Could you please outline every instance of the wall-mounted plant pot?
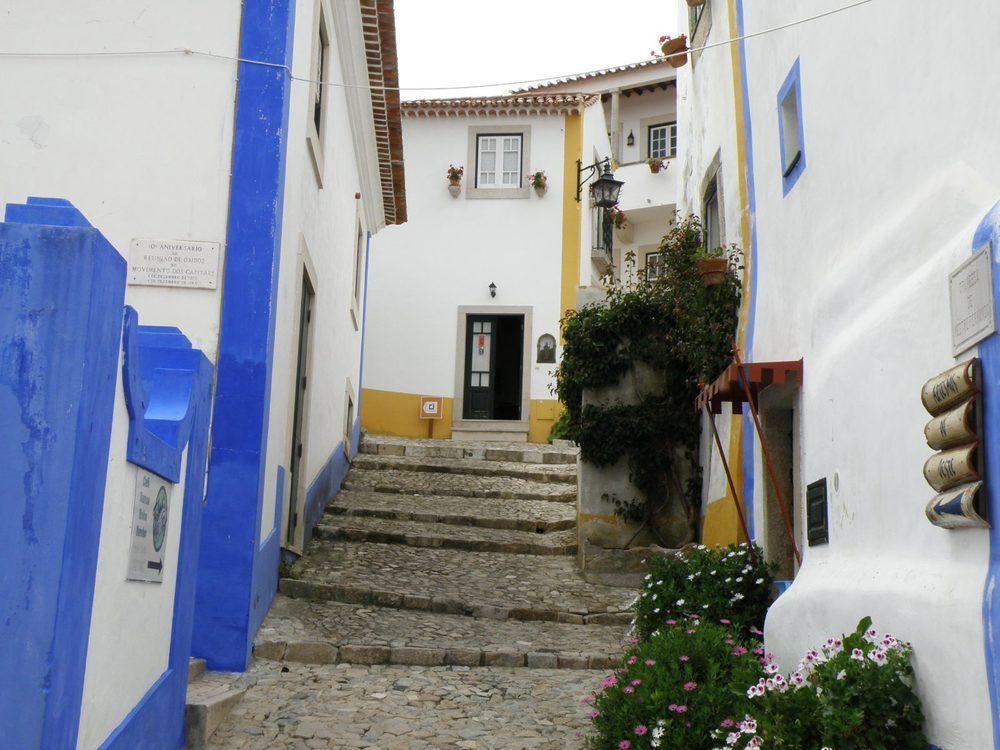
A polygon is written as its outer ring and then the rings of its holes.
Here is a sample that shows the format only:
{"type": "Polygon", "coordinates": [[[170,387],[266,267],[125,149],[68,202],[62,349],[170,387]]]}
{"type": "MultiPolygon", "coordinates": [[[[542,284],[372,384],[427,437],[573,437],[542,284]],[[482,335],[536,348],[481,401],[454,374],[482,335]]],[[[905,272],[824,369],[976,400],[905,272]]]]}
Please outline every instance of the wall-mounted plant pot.
{"type": "Polygon", "coordinates": [[[547,186],[543,185],[544,186],[538,186],[534,187],[536,194],[540,197],[544,196],[547,190],[547,186]]]}
{"type": "Polygon", "coordinates": [[[658,174],[665,166],[660,162],[652,162],[647,164],[652,174],[658,174]]]}
{"type": "Polygon", "coordinates": [[[690,7],[699,7],[705,5],[705,0],[687,0],[687,5],[690,7]]]}
{"type": "Polygon", "coordinates": [[[686,35],[679,35],[679,36],[668,39],[661,45],[661,50],[671,66],[675,68],[681,67],[686,64],[688,59],[687,50],[687,39],[686,35]]]}
{"type": "Polygon", "coordinates": [[[453,198],[457,198],[461,191],[461,187],[459,182],[453,182],[449,184],[448,189],[449,192],[453,198]]]}
{"type": "Polygon", "coordinates": [[[728,269],[728,260],[725,258],[708,258],[697,261],[697,266],[699,275],[704,286],[708,287],[721,284],[724,279],[728,269]]]}

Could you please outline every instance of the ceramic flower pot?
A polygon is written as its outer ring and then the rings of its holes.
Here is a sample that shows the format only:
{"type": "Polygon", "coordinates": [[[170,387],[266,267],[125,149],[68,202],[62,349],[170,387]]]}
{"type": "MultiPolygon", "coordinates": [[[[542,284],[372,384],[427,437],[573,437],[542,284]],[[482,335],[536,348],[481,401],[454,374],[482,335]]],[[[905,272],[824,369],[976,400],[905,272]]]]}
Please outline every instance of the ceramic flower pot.
{"type": "Polygon", "coordinates": [[[660,172],[662,167],[662,162],[652,162],[648,164],[651,173],[656,174],[660,172]]]}
{"type": "Polygon", "coordinates": [[[705,4],[705,0],[687,0],[687,5],[690,7],[699,7],[705,4]]]}
{"type": "Polygon", "coordinates": [[[536,193],[539,197],[543,196],[547,190],[547,186],[543,184],[543,185],[539,186],[535,186],[534,189],[536,193]]]}
{"type": "Polygon", "coordinates": [[[457,198],[461,191],[460,181],[450,181],[448,188],[449,192],[453,198],[457,198]]]}
{"type": "Polygon", "coordinates": [[[661,47],[662,54],[667,58],[670,65],[675,68],[681,67],[686,63],[688,58],[687,51],[687,39],[686,35],[680,35],[664,41],[661,47]]]}
{"type": "Polygon", "coordinates": [[[697,266],[699,275],[704,286],[714,286],[720,284],[724,280],[728,267],[728,262],[726,258],[706,258],[698,261],[697,266]]]}

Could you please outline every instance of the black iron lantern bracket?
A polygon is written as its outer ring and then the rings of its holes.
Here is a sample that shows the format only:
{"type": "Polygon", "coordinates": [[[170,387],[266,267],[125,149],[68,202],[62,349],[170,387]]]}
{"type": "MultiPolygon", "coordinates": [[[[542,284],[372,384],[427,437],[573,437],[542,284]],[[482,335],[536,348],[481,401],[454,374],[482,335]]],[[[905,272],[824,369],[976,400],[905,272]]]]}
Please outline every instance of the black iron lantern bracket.
{"type": "Polygon", "coordinates": [[[597,184],[607,185],[609,189],[607,198],[596,198],[597,205],[603,208],[609,208],[616,204],[619,192],[623,183],[614,179],[611,169],[611,158],[596,161],[593,165],[583,166],[582,160],[577,160],[578,178],[578,183],[576,197],[576,201],[580,203],[583,186],[603,167],[603,172],[592,187],[592,191],[597,184]]]}

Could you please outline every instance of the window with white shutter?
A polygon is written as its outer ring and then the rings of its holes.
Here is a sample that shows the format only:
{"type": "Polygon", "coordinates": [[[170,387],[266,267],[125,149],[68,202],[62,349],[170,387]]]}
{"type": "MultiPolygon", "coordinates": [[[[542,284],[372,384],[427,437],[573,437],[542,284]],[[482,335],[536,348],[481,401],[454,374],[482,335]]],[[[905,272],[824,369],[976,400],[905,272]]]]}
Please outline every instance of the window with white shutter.
{"type": "Polygon", "coordinates": [[[677,150],[677,130],[676,123],[663,123],[649,126],[648,131],[648,158],[672,158],[676,156],[677,150]]]}

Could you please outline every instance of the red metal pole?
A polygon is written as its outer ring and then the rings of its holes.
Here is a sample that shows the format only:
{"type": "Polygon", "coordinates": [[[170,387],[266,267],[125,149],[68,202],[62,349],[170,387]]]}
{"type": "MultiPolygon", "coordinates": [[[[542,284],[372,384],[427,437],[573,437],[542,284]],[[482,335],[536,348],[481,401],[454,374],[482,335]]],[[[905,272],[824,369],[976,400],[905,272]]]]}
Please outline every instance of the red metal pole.
{"type": "Polygon", "coordinates": [[[737,366],[740,380],[742,384],[761,445],[766,465],[779,505],[784,523],[797,562],[800,566],[802,561],[801,555],[795,540],[791,517],[777,481],[771,458],[771,454],[764,437],[757,409],[738,349],[734,341],[733,348],[734,359],[737,366]]]}
{"type": "Polygon", "coordinates": [[[729,486],[738,515],[741,526],[750,548],[750,554],[752,558],[756,557],[753,547],[752,541],[745,518],[739,497],[737,493],[722,443],[715,423],[714,416],[706,405],[704,409],[709,418],[711,424],[716,445],[718,449],[723,465],[729,486]]]}

